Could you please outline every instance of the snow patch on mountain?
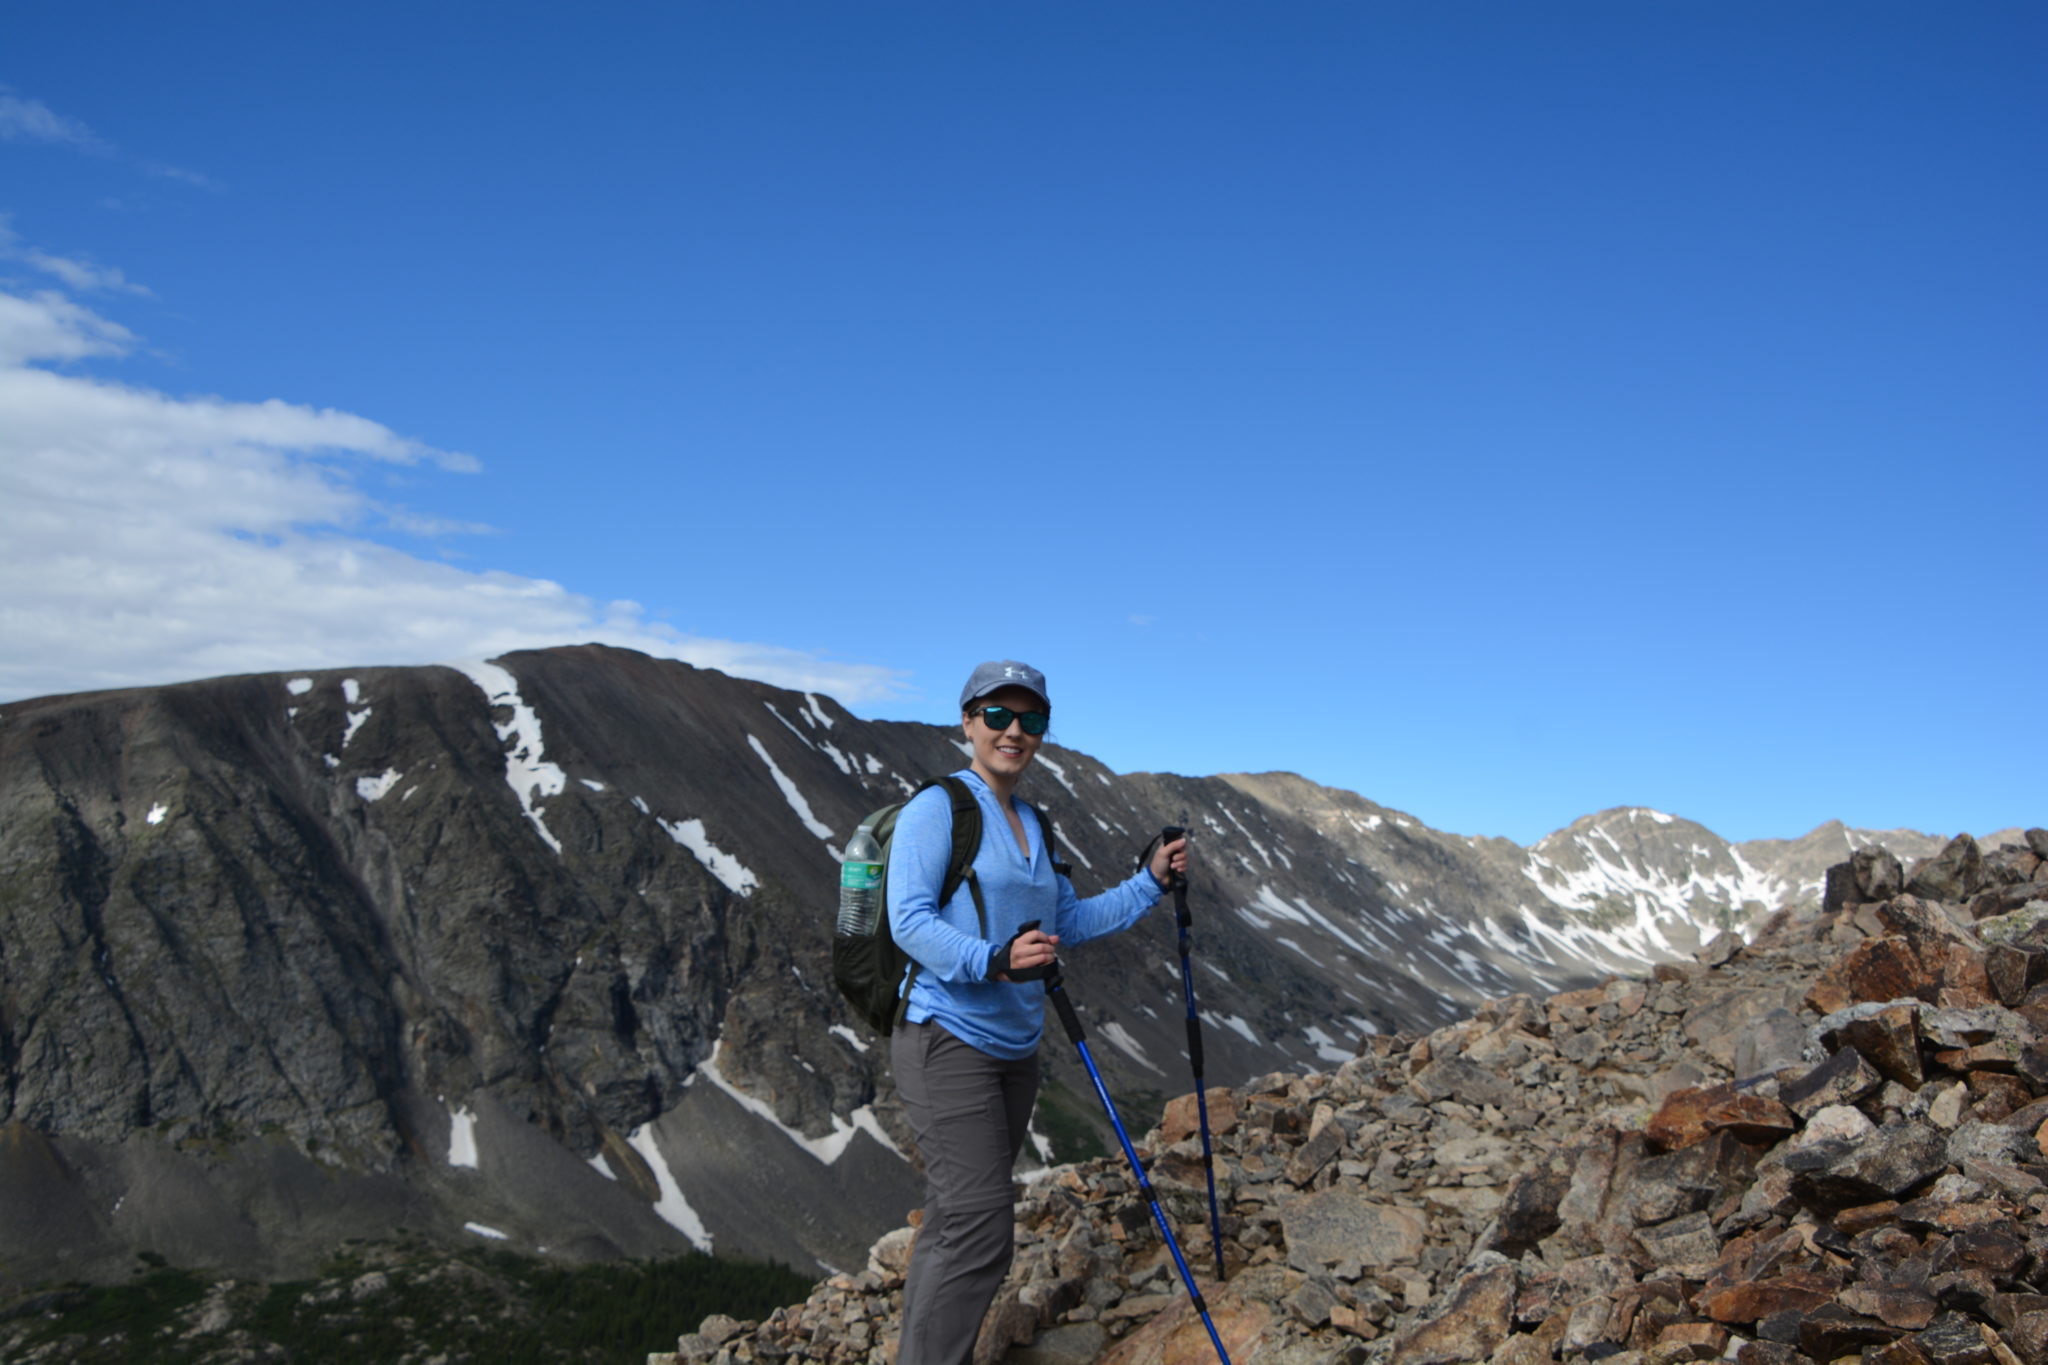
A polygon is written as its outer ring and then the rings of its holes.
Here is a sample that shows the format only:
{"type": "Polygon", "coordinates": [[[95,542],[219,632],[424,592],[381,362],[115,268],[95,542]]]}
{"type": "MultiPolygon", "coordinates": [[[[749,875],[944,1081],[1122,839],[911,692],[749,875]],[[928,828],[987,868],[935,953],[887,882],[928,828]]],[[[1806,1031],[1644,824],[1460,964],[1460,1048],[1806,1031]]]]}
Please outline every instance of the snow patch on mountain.
{"type": "Polygon", "coordinates": [[[792,780],[779,768],[757,737],[749,733],[747,740],[754,753],[764,764],[786,800],[806,829],[821,840],[832,840],[835,832],[815,817],[808,802],[792,780]]]}
{"type": "Polygon", "coordinates": [[[781,1122],[768,1104],[736,1086],[722,1074],[717,1063],[723,1044],[723,1039],[714,1044],[711,1057],[699,1064],[696,1071],[743,1108],[775,1129],[822,1164],[831,1165],[843,1154],[857,1133],[866,1132],[887,1150],[901,1159],[907,1159],[881,1126],[870,1104],[854,1109],[849,1121],[834,1113],[829,1116],[834,1132],[819,1138],[811,1138],[781,1122]]]}
{"type": "Polygon", "coordinates": [[[684,1234],[698,1250],[707,1253],[712,1250],[712,1238],[701,1219],[690,1206],[657,1143],[652,1124],[646,1124],[627,1137],[627,1144],[643,1157],[656,1179],[660,1197],[653,1207],[654,1213],[684,1234]]]}
{"type": "Polygon", "coordinates": [[[1079,794],[1067,777],[1063,767],[1041,751],[1037,757],[1036,764],[1051,774],[1067,791],[1070,795],[1079,798],[1079,794]]]}
{"type": "Polygon", "coordinates": [[[1547,901],[1564,910],[1592,937],[1574,948],[1593,943],[1637,961],[1656,961],[1686,955],[1721,931],[1740,927],[1759,912],[1785,905],[1799,889],[1750,863],[1737,848],[1698,826],[1663,813],[1640,808],[1620,808],[1582,819],[1528,849],[1521,873],[1547,901]]]}
{"type": "Polygon", "coordinates": [[[1319,1027],[1310,1026],[1303,1029],[1304,1038],[1313,1049],[1320,1060],[1339,1065],[1350,1060],[1354,1054],[1353,1050],[1337,1045],[1336,1040],[1319,1027]]]}
{"type": "Polygon", "coordinates": [[[451,1124],[448,1163],[451,1167],[477,1168],[479,1162],[479,1155],[475,1135],[476,1115],[468,1108],[450,1108],[451,1124]]]}
{"type": "Polygon", "coordinates": [[[1099,1031],[1106,1040],[1137,1063],[1155,1072],[1160,1072],[1160,1068],[1154,1064],[1136,1039],[1120,1024],[1112,1021],[1099,1025],[1099,1031]]]}
{"type": "Polygon", "coordinates": [[[522,700],[515,677],[505,668],[490,661],[466,661],[449,665],[469,677],[483,692],[493,708],[503,707],[511,710],[510,720],[493,726],[501,742],[509,743],[505,756],[506,776],[526,815],[543,839],[559,856],[562,846],[543,821],[544,808],[536,803],[536,797],[549,798],[559,794],[567,784],[565,771],[545,759],[540,722],[534,709],[522,700]]]}
{"type": "Polygon", "coordinates": [[[757,876],[734,856],[723,851],[709,840],[704,822],[698,818],[671,822],[656,820],[674,841],[692,853],[700,863],[731,891],[742,896],[750,896],[759,883],[757,876]]]}
{"type": "Polygon", "coordinates": [[[359,798],[368,803],[374,803],[386,795],[404,775],[398,769],[387,769],[382,775],[359,777],[356,782],[356,788],[359,798]]]}
{"type": "Polygon", "coordinates": [[[778,721],[786,729],[808,748],[815,750],[817,746],[808,737],[786,718],[780,712],[772,703],[764,702],[764,706],[778,721]]]}

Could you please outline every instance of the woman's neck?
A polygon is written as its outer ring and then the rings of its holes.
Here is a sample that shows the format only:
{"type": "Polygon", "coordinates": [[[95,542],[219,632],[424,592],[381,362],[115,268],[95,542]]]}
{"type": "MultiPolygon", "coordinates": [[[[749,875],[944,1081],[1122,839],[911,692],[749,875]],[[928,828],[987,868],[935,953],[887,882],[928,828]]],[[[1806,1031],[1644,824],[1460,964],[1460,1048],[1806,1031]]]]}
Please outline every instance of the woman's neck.
{"type": "Polygon", "coordinates": [[[1004,777],[993,774],[984,769],[977,761],[970,765],[971,770],[977,774],[991,790],[1001,805],[1007,808],[1012,804],[1012,798],[1018,780],[1015,776],[1004,777]]]}

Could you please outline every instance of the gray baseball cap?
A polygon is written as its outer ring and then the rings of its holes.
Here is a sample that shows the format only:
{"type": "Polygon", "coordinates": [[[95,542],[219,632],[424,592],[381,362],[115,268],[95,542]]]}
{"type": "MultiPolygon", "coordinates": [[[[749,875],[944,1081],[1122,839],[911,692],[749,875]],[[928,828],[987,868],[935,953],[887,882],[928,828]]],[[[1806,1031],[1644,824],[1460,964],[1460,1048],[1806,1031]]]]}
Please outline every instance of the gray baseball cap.
{"type": "Polygon", "coordinates": [[[1051,705],[1044,676],[1038,669],[1014,660],[983,662],[974,669],[961,693],[960,704],[963,709],[975,699],[1006,687],[1019,687],[1035,693],[1049,710],[1051,705]]]}

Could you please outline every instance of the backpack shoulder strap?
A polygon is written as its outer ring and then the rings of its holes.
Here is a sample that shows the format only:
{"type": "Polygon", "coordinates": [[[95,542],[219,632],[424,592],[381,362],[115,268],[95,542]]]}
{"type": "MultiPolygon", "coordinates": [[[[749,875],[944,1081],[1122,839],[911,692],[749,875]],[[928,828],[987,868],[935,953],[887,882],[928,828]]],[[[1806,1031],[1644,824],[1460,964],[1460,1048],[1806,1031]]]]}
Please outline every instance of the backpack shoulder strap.
{"type": "MultiPolygon", "coordinates": [[[[936,785],[947,792],[951,806],[951,852],[936,904],[943,907],[965,882],[976,910],[981,937],[988,934],[988,919],[982,891],[972,865],[980,845],[982,834],[982,818],[978,800],[964,781],[950,775],[942,775],[925,782],[912,797],[936,785]]],[[[922,965],[912,958],[901,988],[894,1022],[900,1025],[907,1012],[911,987],[922,965]]]]}
{"type": "Polygon", "coordinates": [[[1050,865],[1057,875],[1071,879],[1072,865],[1059,859],[1054,823],[1046,807],[1021,802],[1033,812],[1039,823],[1043,845],[1050,865]]]}
{"type": "Polygon", "coordinates": [[[979,923],[984,937],[987,931],[987,916],[978,880],[973,873],[973,864],[982,840],[982,813],[974,792],[959,778],[946,775],[932,779],[926,786],[942,786],[948,794],[951,804],[951,852],[937,902],[941,907],[949,902],[964,881],[967,885],[976,907],[979,923]]]}

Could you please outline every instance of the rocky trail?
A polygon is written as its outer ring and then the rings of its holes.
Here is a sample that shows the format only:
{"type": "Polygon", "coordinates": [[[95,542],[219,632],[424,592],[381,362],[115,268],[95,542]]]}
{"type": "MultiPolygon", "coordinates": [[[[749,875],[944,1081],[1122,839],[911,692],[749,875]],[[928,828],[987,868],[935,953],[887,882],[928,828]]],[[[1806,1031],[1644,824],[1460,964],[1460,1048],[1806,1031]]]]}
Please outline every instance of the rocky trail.
{"type": "MultiPolygon", "coordinates": [[[[1779,912],[1746,945],[1724,936],[1688,962],[1546,999],[1511,995],[1425,1035],[1374,1035],[1334,1071],[1275,1074],[1209,1095],[1228,1278],[1201,1288],[1236,1365],[1603,1362],[1625,1365],[1731,1358],[1748,1364],[2048,1365],[2048,830],[1986,854],[1965,837],[1910,871],[1880,848],[1831,869],[1819,910],[1779,912]]],[[[1195,1365],[1216,1355],[1122,1160],[1100,1160],[1049,1171],[1021,1188],[1016,1263],[984,1326],[976,1360],[1021,1365],[1195,1365]]],[[[714,1316],[649,1365],[801,1360],[890,1365],[903,1277],[916,1229],[884,1235],[860,1272],[831,1277],[806,1301],[751,1324],[714,1316]]],[[[1139,1146],[1196,1274],[1211,1264],[1201,1155],[1189,1094],[1139,1146]]]]}

